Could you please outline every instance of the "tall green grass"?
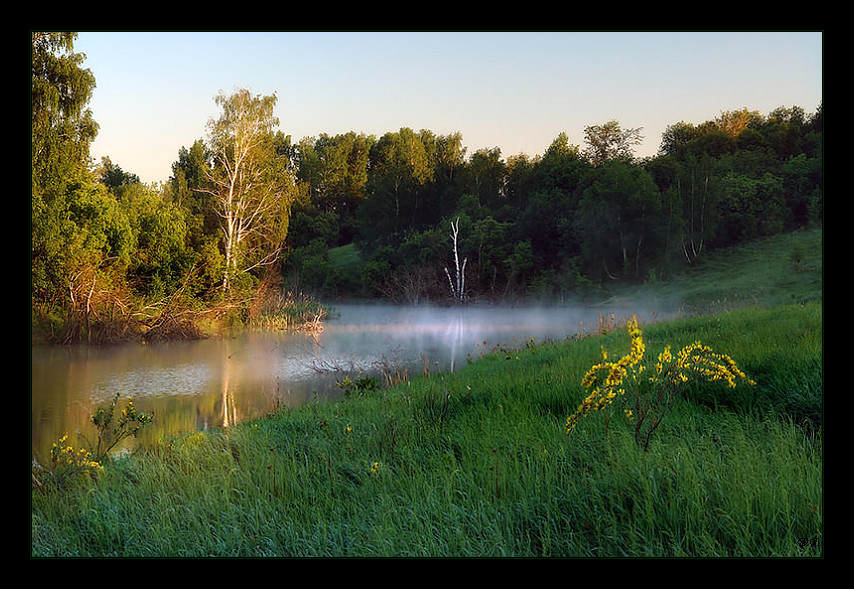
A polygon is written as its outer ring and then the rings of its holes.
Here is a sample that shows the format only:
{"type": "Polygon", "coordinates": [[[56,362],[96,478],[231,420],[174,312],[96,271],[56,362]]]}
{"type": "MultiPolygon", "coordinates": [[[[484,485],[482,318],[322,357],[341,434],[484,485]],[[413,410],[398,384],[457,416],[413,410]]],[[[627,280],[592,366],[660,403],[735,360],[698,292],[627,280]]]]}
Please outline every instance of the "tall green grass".
{"type": "Polygon", "coordinates": [[[104,470],[97,480],[33,495],[33,554],[37,556],[251,556],[540,557],[643,556],[740,557],[817,556],[823,553],[821,425],[804,417],[820,413],[820,371],[813,360],[820,352],[820,305],[765,309],[751,309],[645,327],[645,338],[650,348],[697,339],[730,353],[758,383],[748,398],[730,399],[723,390],[701,389],[677,407],[646,452],[636,446],[627,423],[589,419],[569,438],[563,431],[564,420],[581,399],[580,376],[599,355],[601,345],[617,350],[629,340],[622,332],[570,342],[545,342],[521,350],[491,354],[456,373],[435,374],[386,389],[369,390],[340,402],[309,405],[221,431],[205,432],[161,442],[104,470]]]}
{"type": "MultiPolygon", "coordinates": [[[[757,386],[734,390],[707,385],[692,387],[660,427],[646,452],[635,444],[630,425],[616,415],[607,421],[591,415],[568,438],[563,425],[584,395],[580,379],[605,347],[613,354],[625,353],[630,339],[622,329],[569,341],[533,343],[523,349],[496,351],[453,373],[437,373],[386,388],[361,387],[343,401],[307,405],[234,427],[163,440],[109,465],[95,478],[32,493],[32,552],[33,556],[290,557],[817,557],[823,556],[823,429],[822,306],[813,280],[820,263],[786,288],[795,296],[781,296],[774,279],[747,270],[764,258],[758,254],[744,257],[734,278],[749,304],[724,305],[715,312],[642,327],[649,356],[699,340],[732,357],[757,386]]],[[[710,303],[721,276],[708,265],[691,285],[696,299],[710,303]]],[[[776,264],[787,266],[793,262],[781,253],[776,264]]]]}

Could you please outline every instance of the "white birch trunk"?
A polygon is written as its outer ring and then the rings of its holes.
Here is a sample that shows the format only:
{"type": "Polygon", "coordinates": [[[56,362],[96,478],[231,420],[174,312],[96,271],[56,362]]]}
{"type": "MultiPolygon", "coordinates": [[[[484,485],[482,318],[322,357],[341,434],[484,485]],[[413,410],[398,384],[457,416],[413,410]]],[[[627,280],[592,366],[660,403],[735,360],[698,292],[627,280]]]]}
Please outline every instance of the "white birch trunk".
{"type": "Polygon", "coordinates": [[[456,281],[453,280],[447,267],[444,268],[449,281],[452,294],[456,301],[461,303],[465,301],[465,267],[467,262],[467,258],[463,259],[462,265],[460,264],[458,247],[459,217],[455,222],[451,222],[454,259],[456,272],[456,281]]]}

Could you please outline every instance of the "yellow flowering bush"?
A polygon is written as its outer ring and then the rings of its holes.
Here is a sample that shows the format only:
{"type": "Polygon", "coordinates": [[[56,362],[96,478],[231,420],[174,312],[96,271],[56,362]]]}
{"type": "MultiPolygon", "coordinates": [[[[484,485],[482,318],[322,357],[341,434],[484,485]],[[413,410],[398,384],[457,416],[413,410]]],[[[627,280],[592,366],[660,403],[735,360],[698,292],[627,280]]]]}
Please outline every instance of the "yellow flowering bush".
{"type": "Polygon", "coordinates": [[[642,335],[636,317],[627,322],[627,329],[631,340],[630,351],[615,362],[609,361],[607,351],[602,349],[602,361],[592,366],[581,380],[587,395],[575,412],[566,419],[566,432],[568,436],[576,427],[581,419],[594,412],[605,411],[618,401],[624,405],[623,412],[634,424],[634,435],[636,443],[646,449],[652,436],[679,396],[681,390],[690,383],[698,381],[723,382],[733,389],[740,380],[754,385],[728,355],[716,353],[708,346],[695,342],[683,348],[674,356],[669,345],[662,351],[649,369],[643,362],[646,350],[642,335]]]}
{"type": "Polygon", "coordinates": [[[120,411],[117,420],[115,416],[115,407],[119,396],[117,395],[107,407],[98,407],[90,419],[98,430],[98,438],[93,452],[82,448],[75,449],[67,443],[68,435],[64,436],[52,445],[49,464],[46,468],[33,459],[33,488],[45,489],[45,482],[52,481],[61,487],[64,482],[80,475],[95,474],[103,468],[102,464],[113,447],[127,437],[137,435],[140,429],[153,421],[153,414],[140,413],[134,406],[132,398],[128,400],[125,408],[120,411]]]}
{"type": "Polygon", "coordinates": [[[118,417],[115,416],[115,408],[119,397],[118,393],[107,407],[98,407],[90,419],[97,429],[98,435],[94,453],[99,462],[104,460],[112,449],[121,441],[132,436],[137,436],[139,431],[153,421],[153,414],[138,412],[133,403],[133,398],[129,398],[125,407],[119,413],[118,417]]]}
{"type": "Polygon", "coordinates": [[[66,443],[68,436],[66,435],[52,445],[51,452],[51,464],[57,467],[65,466],[82,470],[86,470],[90,469],[97,470],[102,467],[100,463],[92,459],[92,453],[82,448],[76,450],[71,446],[66,443]]]}
{"type": "Polygon", "coordinates": [[[34,488],[44,489],[47,482],[52,482],[59,487],[63,486],[66,481],[81,475],[94,475],[102,469],[101,463],[93,459],[90,451],[81,448],[75,449],[68,442],[67,435],[54,442],[51,448],[49,463],[46,468],[34,462],[32,475],[34,488]]]}

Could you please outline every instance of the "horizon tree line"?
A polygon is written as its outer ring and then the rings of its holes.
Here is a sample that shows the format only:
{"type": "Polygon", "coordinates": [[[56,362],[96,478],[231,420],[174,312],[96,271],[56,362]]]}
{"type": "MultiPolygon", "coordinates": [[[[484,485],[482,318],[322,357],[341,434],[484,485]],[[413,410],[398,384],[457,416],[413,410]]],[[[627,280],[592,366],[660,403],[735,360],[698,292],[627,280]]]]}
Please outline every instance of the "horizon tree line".
{"type": "Polygon", "coordinates": [[[82,67],[83,57],[73,52],[74,33],[34,33],[32,108],[32,301],[34,317],[61,341],[123,338],[132,330],[150,338],[191,331],[203,313],[250,319],[262,293],[305,292],[320,296],[385,296],[395,300],[469,300],[585,293],[613,281],[663,279],[710,250],[822,222],[822,106],[810,117],[799,107],[781,107],[765,115],[745,109],[725,112],[699,125],[680,122],[666,128],[658,155],[640,160],[632,155],[643,129],[623,129],[617,120],[585,127],[585,148],[572,144],[562,131],[541,156],[502,155],[499,149],[481,149],[468,154],[461,135],[403,128],[377,137],[354,132],[293,140],[278,129],[275,96],[252,95],[246,88],[213,97],[222,113],[208,124],[206,137],[179,151],[168,182],[150,186],[105,158],[93,167],[88,149],[98,130],[87,106],[96,82],[91,72],[82,67]]]}

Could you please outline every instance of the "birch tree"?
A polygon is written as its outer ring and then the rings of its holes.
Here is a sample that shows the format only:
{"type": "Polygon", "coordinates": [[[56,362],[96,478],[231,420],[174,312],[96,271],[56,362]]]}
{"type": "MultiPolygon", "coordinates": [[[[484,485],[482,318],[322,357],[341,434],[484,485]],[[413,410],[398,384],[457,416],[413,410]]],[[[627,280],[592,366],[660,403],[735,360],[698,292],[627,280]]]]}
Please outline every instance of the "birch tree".
{"type": "Polygon", "coordinates": [[[226,291],[230,290],[236,278],[255,269],[275,263],[283,250],[294,191],[293,174],[287,169],[287,157],[277,153],[274,128],[279,124],[274,112],[277,96],[253,96],[247,89],[239,89],[230,96],[220,93],[214,101],[223,109],[220,118],[208,122],[209,145],[213,154],[213,164],[208,174],[211,185],[210,191],[220,223],[225,264],[223,286],[226,291]]]}
{"type": "Polygon", "coordinates": [[[450,271],[445,266],[445,272],[450,284],[452,294],[456,301],[461,303],[465,301],[465,267],[467,262],[467,258],[463,259],[462,264],[460,263],[458,247],[459,217],[455,222],[451,222],[451,236],[452,240],[455,265],[455,279],[451,277],[450,271]]]}

